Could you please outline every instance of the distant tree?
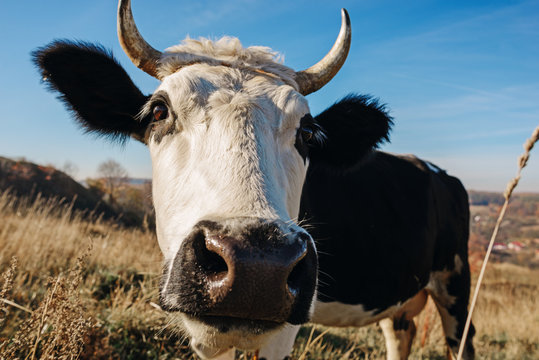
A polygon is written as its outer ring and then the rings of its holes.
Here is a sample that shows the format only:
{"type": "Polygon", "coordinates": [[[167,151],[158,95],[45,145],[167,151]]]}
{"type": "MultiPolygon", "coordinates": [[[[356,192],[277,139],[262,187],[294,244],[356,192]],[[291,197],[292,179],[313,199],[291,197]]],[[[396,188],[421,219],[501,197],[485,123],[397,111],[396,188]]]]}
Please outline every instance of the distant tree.
{"type": "Polygon", "coordinates": [[[61,170],[62,171],[66,174],[70,176],[71,178],[75,178],[79,170],[78,166],[72,162],[68,160],[67,160],[62,167],[61,170]]]}
{"type": "Polygon", "coordinates": [[[87,186],[89,190],[99,198],[102,199],[107,195],[107,192],[105,188],[104,181],[101,179],[97,179],[87,178],[85,181],[87,186]]]}
{"type": "Polygon", "coordinates": [[[101,163],[98,168],[98,174],[103,180],[105,184],[105,190],[109,198],[110,204],[114,206],[116,201],[117,194],[122,185],[126,183],[128,174],[125,168],[120,164],[112,159],[106,161],[101,163]]]}

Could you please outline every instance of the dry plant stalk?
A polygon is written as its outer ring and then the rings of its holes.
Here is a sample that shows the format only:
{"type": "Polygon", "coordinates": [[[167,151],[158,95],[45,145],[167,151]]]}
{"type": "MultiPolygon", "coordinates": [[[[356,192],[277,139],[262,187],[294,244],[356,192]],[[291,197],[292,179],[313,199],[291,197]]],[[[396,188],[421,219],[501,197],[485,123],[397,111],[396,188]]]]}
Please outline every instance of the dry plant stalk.
{"type": "Polygon", "coordinates": [[[0,359],[33,359],[37,358],[50,360],[55,359],[77,359],[82,351],[83,347],[83,339],[86,334],[94,325],[92,320],[87,315],[78,294],[85,260],[89,256],[89,251],[82,256],[78,258],[76,268],[67,271],[67,276],[61,274],[56,278],[49,278],[48,290],[45,298],[31,315],[29,320],[23,323],[9,343],[0,345],[0,359]]]}
{"type": "Polygon", "coordinates": [[[3,282],[2,288],[0,292],[0,328],[2,327],[4,322],[7,315],[7,311],[6,309],[9,302],[6,298],[7,294],[9,293],[13,285],[13,280],[17,265],[17,258],[13,256],[10,263],[10,267],[2,274],[3,282]]]}
{"type": "Polygon", "coordinates": [[[504,217],[511,196],[518,183],[521,178],[521,171],[526,166],[529,159],[530,153],[534,146],[539,140],[539,125],[534,131],[529,139],[523,144],[524,152],[518,159],[518,168],[516,176],[508,182],[504,195],[505,201],[499,215],[494,228],[481,269],[474,292],[474,294],[469,311],[458,352],[457,360],[461,360],[463,355],[465,344],[469,330],[473,313],[485,271],[493,246],[499,230],[500,225],[504,217]]]}
{"type": "Polygon", "coordinates": [[[311,348],[323,338],[323,336],[329,332],[330,328],[329,328],[325,330],[321,333],[313,340],[312,339],[315,329],[315,327],[313,327],[310,334],[306,344],[304,350],[298,359],[299,360],[305,360],[311,348]]]}

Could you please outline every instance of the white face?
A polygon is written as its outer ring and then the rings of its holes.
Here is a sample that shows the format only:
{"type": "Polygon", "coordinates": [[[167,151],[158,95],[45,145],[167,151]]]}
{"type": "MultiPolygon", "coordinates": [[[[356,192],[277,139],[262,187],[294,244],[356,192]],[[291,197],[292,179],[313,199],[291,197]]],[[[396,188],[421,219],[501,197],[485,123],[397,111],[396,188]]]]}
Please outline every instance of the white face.
{"type": "Polygon", "coordinates": [[[204,219],[226,218],[246,216],[288,222],[298,215],[301,192],[306,172],[306,163],[295,147],[296,136],[301,117],[310,112],[305,98],[274,75],[258,72],[204,64],[195,64],[184,68],[166,78],[153,95],[153,99],[164,98],[168,109],[168,117],[155,124],[148,140],[153,166],[153,193],[156,215],[158,240],[166,261],[172,260],[180,247],[182,241],[190,232],[195,224],[204,219]]]}
{"type": "MultiPolygon", "coordinates": [[[[168,283],[174,258],[185,238],[201,220],[252,217],[270,220],[279,220],[288,224],[288,228],[304,232],[294,221],[299,212],[300,197],[307,167],[306,163],[295,147],[296,137],[301,118],[310,111],[303,96],[273,75],[246,70],[197,64],[186,67],[164,79],[146,107],[161,103],[168,107],[168,116],[154,125],[147,138],[153,165],[153,195],[156,214],[158,242],[169,266],[163,282],[168,283]]],[[[182,313],[174,315],[177,325],[185,329],[191,337],[192,344],[200,344],[199,352],[209,348],[225,349],[232,345],[255,349],[269,335],[255,336],[237,330],[222,335],[182,313]]]]}

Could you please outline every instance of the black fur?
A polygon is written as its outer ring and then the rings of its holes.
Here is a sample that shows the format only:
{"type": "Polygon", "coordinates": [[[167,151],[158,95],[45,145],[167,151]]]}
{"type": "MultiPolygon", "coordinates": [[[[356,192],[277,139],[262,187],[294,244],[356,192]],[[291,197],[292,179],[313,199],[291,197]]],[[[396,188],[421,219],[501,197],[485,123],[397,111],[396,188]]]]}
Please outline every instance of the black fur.
{"type": "MultiPolygon", "coordinates": [[[[443,172],[433,173],[419,158],[399,157],[376,151],[360,168],[345,174],[339,174],[319,168],[309,168],[302,195],[301,216],[314,226],[309,231],[317,243],[320,270],[319,297],[322,301],[339,301],[349,304],[363,304],[367,310],[382,309],[410,298],[426,285],[431,271],[452,270],[455,253],[467,264],[468,217],[468,201],[466,193],[459,181],[443,172]]],[[[466,303],[469,291],[463,286],[459,293],[453,295],[461,297],[466,303]]]]}
{"type": "Polygon", "coordinates": [[[322,143],[309,149],[310,158],[312,166],[321,166],[344,170],[355,165],[369,154],[382,143],[389,140],[389,134],[392,124],[392,118],[388,115],[385,105],[381,104],[375,99],[367,95],[350,94],[334,104],[316,117],[316,121],[323,130],[326,140],[322,143]]]}
{"type": "Polygon", "coordinates": [[[303,190],[300,214],[314,227],[308,231],[317,243],[319,258],[319,299],[326,302],[339,301],[348,304],[363,304],[367,310],[379,309],[383,310],[396,303],[410,298],[426,285],[432,266],[435,239],[437,229],[434,225],[436,214],[431,207],[429,191],[431,184],[431,174],[420,170],[410,161],[376,151],[360,168],[343,174],[316,167],[309,168],[303,190]]]}
{"type": "MultiPolygon", "coordinates": [[[[416,294],[427,285],[431,273],[435,271],[454,271],[447,286],[448,293],[455,298],[455,303],[445,309],[458,321],[457,332],[461,334],[467,314],[470,280],[467,252],[469,225],[469,213],[467,193],[459,180],[417,158],[410,156],[395,156],[374,150],[359,166],[342,173],[331,169],[334,165],[309,167],[301,199],[300,218],[310,223],[309,232],[316,242],[319,259],[319,269],[318,300],[325,302],[338,302],[348,304],[361,304],[366,309],[379,313],[398,303],[402,303],[416,294]],[[461,271],[455,271],[455,255],[459,256],[463,264],[461,271]]],[[[473,353],[473,329],[467,344],[469,353],[473,353]]],[[[328,141],[332,139],[329,132],[328,141]]]]}
{"type": "Polygon", "coordinates": [[[128,136],[132,136],[142,141],[147,123],[134,119],[147,99],[136,86],[122,67],[113,57],[111,53],[99,45],[83,42],[73,42],[65,40],[58,40],[36,50],[32,54],[33,61],[40,71],[43,79],[48,85],[49,89],[60,93],[59,97],[73,113],[76,120],[87,131],[110,137],[114,139],[125,140],[128,136]]]}

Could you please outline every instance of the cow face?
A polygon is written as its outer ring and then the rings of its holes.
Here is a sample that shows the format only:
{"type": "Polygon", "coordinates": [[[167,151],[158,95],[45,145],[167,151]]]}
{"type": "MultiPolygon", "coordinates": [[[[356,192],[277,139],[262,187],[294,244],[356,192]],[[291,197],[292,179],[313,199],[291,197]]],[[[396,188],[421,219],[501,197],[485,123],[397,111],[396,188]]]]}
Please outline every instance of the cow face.
{"type": "Polygon", "coordinates": [[[301,134],[309,125],[300,119],[308,119],[309,109],[305,98],[292,87],[274,76],[251,71],[197,63],[165,77],[161,85],[145,105],[141,116],[150,117],[145,136],[152,158],[154,195],[159,243],[167,261],[172,261],[182,243],[177,240],[187,237],[199,221],[234,218],[277,220],[287,224],[279,232],[302,231],[291,220],[297,216],[301,189],[305,177],[306,163],[297,148],[302,142],[301,134]]]}
{"type": "Polygon", "coordinates": [[[305,95],[318,89],[333,77],[344,62],[350,43],[349,19],[345,11],[339,39],[326,57],[309,69],[297,73],[274,60],[276,55],[268,49],[259,47],[243,48],[236,38],[224,38],[216,42],[188,40],[161,53],[152,48],[140,36],[132,19],[129,1],[119,1],[119,35],[123,48],[136,65],[162,82],[152,96],[144,96],[108,52],[92,44],[57,41],[35,52],[34,59],[51,89],[58,92],[81,124],[89,131],[122,139],[130,136],[149,145],[153,167],[153,192],[159,244],[165,259],[160,295],[163,309],[174,312],[178,324],[191,336],[196,350],[203,356],[233,346],[246,349],[258,348],[269,334],[289,323],[299,324],[308,321],[315,292],[317,277],[317,262],[313,239],[296,222],[308,161],[308,149],[320,142],[323,134],[310,114],[305,95]]]}
{"type": "Polygon", "coordinates": [[[227,335],[211,340],[221,347],[231,346],[231,332],[235,345],[247,346],[257,337],[245,336],[245,329],[255,326],[256,332],[266,332],[285,322],[299,323],[307,320],[316,281],[316,259],[313,242],[309,235],[292,220],[298,215],[300,196],[306,170],[306,161],[297,149],[304,146],[302,135],[309,125],[309,109],[304,97],[288,84],[269,74],[197,63],[165,77],[161,85],[144,107],[142,116],[154,117],[145,135],[152,158],[154,196],[159,244],[166,260],[161,289],[162,306],[168,310],[177,310],[182,323],[195,338],[208,339],[218,327],[219,333],[227,335]]]}

